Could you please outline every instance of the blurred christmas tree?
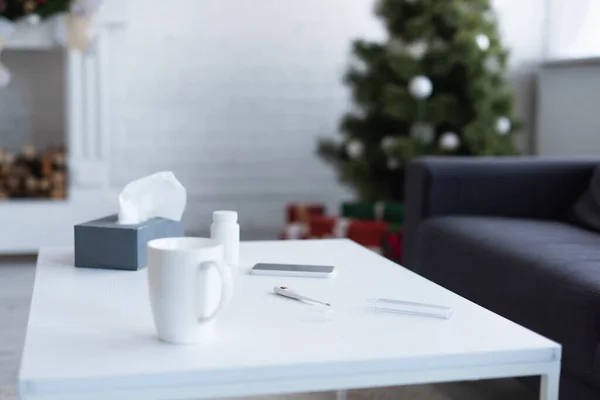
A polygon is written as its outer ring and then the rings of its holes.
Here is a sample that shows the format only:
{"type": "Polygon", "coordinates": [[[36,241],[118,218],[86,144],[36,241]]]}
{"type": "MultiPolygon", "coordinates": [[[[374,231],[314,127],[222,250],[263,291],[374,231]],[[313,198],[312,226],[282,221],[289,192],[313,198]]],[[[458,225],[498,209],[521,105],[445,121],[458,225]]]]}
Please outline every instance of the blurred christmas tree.
{"type": "Polygon", "coordinates": [[[351,88],[355,106],[353,110],[344,116],[340,126],[344,141],[322,140],[319,144],[319,154],[337,169],[342,182],[354,187],[359,198],[365,201],[395,200],[402,201],[404,196],[404,167],[411,158],[422,155],[504,155],[515,154],[512,135],[520,125],[513,118],[513,97],[506,78],[507,52],[502,46],[497,29],[496,17],[487,0],[379,0],[376,6],[376,15],[382,19],[389,33],[386,43],[374,43],[358,40],[353,43],[352,64],[344,79],[351,88]]]}

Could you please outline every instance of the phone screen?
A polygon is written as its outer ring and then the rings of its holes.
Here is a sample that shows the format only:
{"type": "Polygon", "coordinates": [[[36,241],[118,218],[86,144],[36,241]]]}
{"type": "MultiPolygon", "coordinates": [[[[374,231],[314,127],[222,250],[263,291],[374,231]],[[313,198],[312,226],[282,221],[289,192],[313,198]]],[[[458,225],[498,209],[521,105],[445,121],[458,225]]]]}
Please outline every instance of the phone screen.
{"type": "Polygon", "coordinates": [[[333,266],[309,265],[283,264],[258,263],[251,269],[257,271],[268,271],[277,272],[277,271],[292,272],[322,273],[329,274],[333,272],[334,268],[333,266]]]}

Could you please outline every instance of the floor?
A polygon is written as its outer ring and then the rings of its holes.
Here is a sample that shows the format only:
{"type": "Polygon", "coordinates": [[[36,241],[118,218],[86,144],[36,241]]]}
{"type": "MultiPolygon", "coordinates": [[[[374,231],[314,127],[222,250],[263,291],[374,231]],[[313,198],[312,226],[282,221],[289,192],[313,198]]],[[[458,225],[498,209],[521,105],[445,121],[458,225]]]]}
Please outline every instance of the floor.
{"type": "MultiPolygon", "coordinates": [[[[18,369],[24,338],[35,271],[35,259],[31,257],[3,257],[0,261],[0,400],[18,400],[16,387],[18,369]]],[[[349,395],[349,400],[492,400],[533,400],[539,397],[525,389],[514,379],[441,384],[351,391],[349,395]]],[[[315,393],[261,398],[261,400],[335,400],[334,393],[315,393]]]]}
{"type": "Polygon", "coordinates": [[[35,259],[31,257],[13,257],[3,259],[0,265],[0,387],[14,384],[17,379],[18,369],[27,321],[35,271],[35,259]]]}

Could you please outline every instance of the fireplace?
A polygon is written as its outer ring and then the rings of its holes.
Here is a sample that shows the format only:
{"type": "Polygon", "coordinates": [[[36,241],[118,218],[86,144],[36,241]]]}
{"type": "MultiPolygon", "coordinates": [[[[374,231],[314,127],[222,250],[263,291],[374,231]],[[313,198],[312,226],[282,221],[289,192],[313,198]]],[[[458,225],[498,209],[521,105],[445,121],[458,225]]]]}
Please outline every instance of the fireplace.
{"type": "MultiPolygon", "coordinates": [[[[49,59],[58,59],[60,76],[60,90],[55,90],[55,101],[60,102],[61,132],[35,137],[37,129],[29,129],[30,137],[20,137],[7,144],[0,143],[0,245],[0,253],[34,253],[44,246],[73,244],[73,225],[113,213],[117,210],[117,195],[111,190],[109,182],[110,154],[110,114],[108,108],[109,89],[106,83],[105,66],[111,55],[107,37],[111,30],[122,28],[125,21],[124,2],[116,0],[105,0],[97,18],[97,36],[93,50],[87,53],[62,48],[54,40],[57,25],[62,23],[60,16],[33,27],[25,22],[18,24],[16,31],[7,44],[3,53],[9,67],[11,58],[35,57],[37,53],[53,54],[49,59]]],[[[29,93],[28,98],[19,101],[36,101],[35,93],[29,93]]],[[[10,85],[4,94],[0,91],[0,96],[10,96],[10,85]]],[[[7,116],[0,111],[0,126],[7,116]]],[[[31,120],[36,121],[36,116],[32,115],[31,120]]],[[[34,108],[31,113],[39,112],[34,108]]]]}
{"type": "Polygon", "coordinates": [[[15,199],[48,199],[63,200],[67,198],[68,177],[66,165],[66,155],[63,147],[55,148],[39,153],[34,145],[26,145],[21,153],[15,153],[2,149],[0,151],[0,201],[15,199]]]}

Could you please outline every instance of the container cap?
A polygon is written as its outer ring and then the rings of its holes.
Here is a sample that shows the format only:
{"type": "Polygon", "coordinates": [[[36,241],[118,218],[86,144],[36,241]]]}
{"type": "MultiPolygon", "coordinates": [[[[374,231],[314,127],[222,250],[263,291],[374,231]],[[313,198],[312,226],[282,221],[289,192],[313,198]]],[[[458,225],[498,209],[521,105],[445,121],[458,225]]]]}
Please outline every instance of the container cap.
{"type": "Polygon", "coordinates": [[[236,211],[223,210],[213,211],[213,221],[216,222],[237,222],[238,215],[236,211]]]}

